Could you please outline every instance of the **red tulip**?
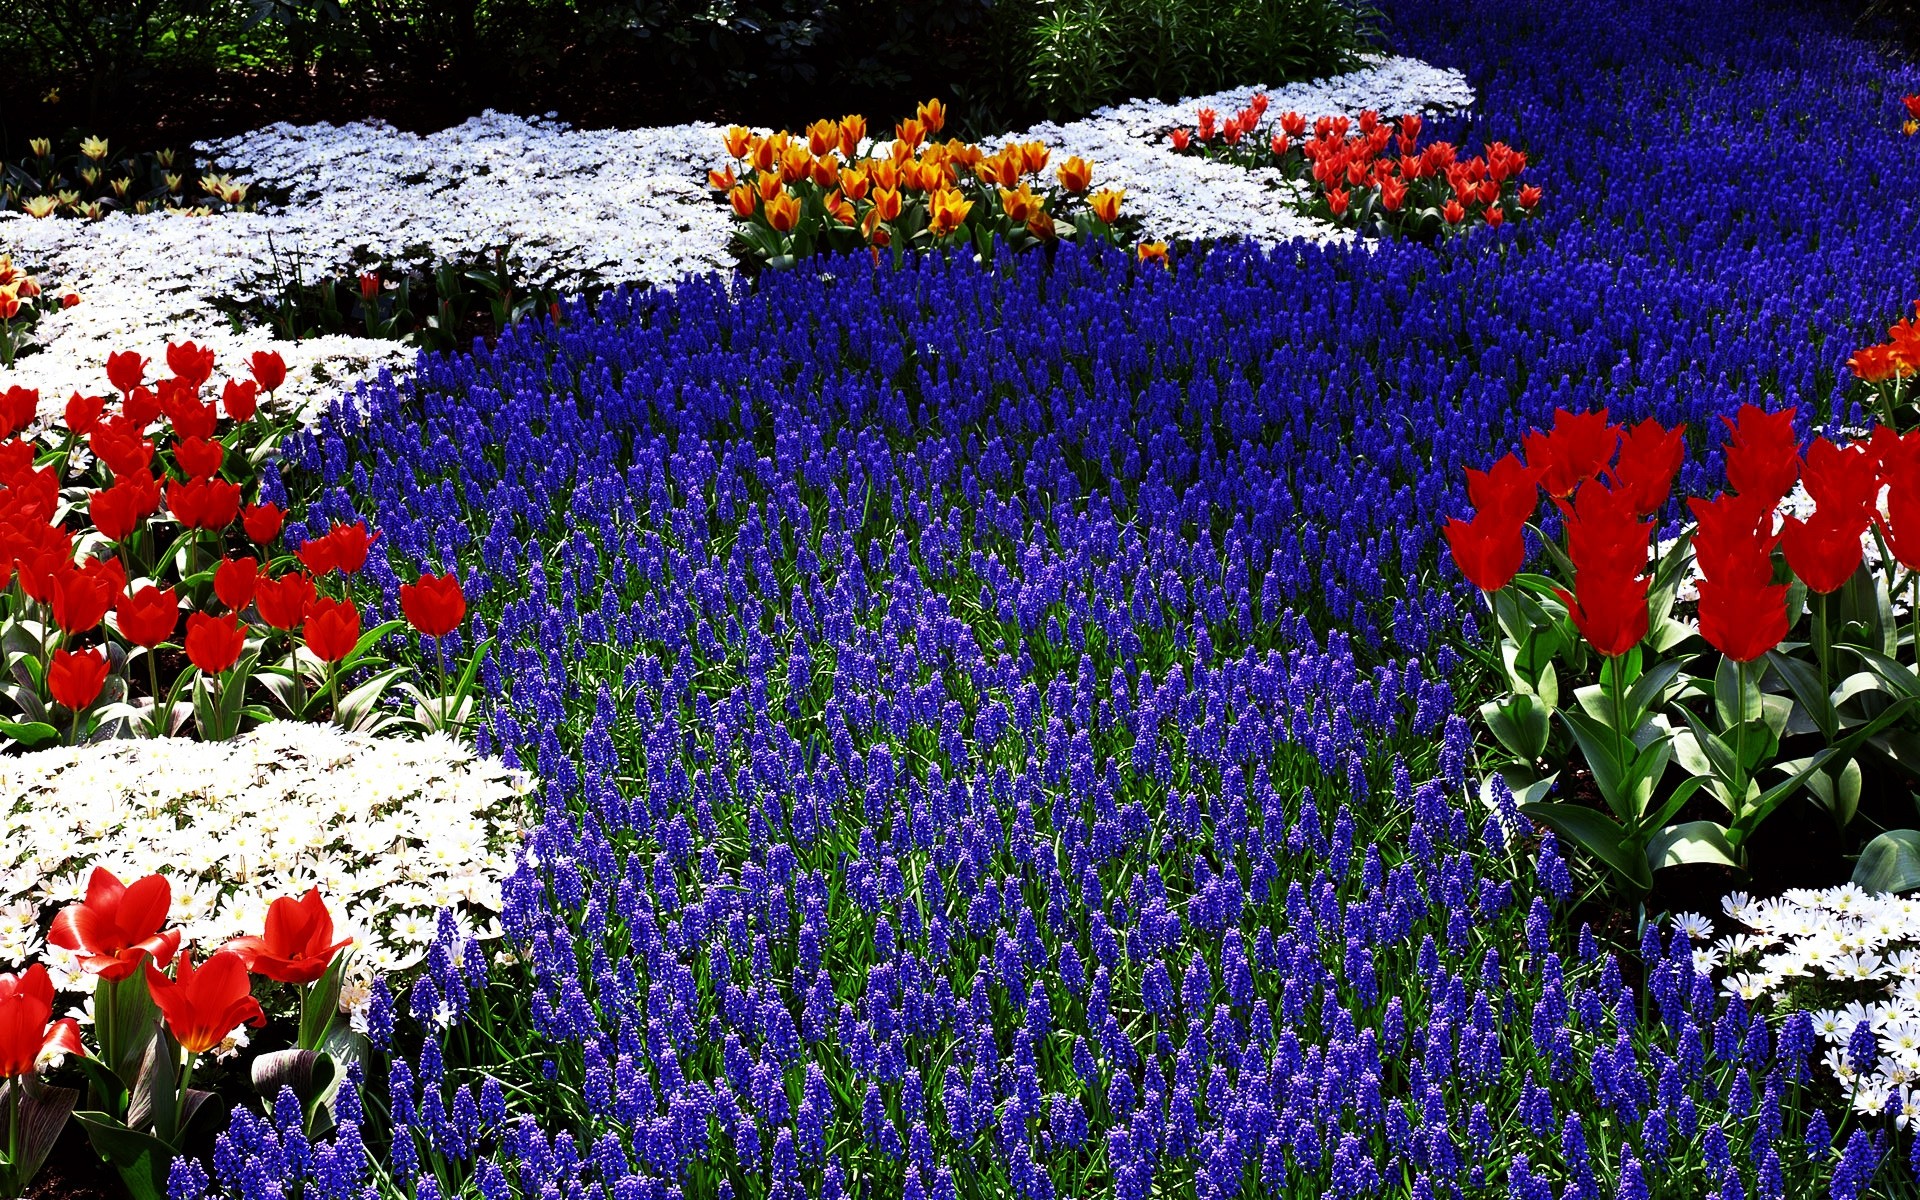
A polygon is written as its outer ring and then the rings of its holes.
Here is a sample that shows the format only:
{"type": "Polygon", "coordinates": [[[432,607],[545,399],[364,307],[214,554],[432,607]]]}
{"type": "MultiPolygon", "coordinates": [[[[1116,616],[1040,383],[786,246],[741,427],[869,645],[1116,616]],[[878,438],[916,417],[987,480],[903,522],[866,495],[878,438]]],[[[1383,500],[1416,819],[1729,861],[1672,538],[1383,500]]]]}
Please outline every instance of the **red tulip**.
{"type": "Polygon", "coordinates": [[[1629,428],[1621,442],[1618,460],[1613,472],[1615,482],[1631,496],[1634,513],[1643,517],[1657,513],[1669,500],[1674,480],[1683,462],[1685,454],[1684,426],[1668,430],[1650,417],[1629,428]]]}
{"type": "Polygon", "coordinates": [[[246,643],[246,630],[234,615],[215,617],[202,613],[194,613],[189,616],[184,647],[190,661],[206,675],[215,675],[233,666],[238,660],[246,643]]]}
{"type": "Polygon", "coordinates": [[[1485,209],[1483,215],[1487,225],[1491,228],[1499,228],[1505,220],[1505,212],[1497,205],[1490,204],[1485,209]]]}
{"type": "Polygon", "coordinates": [[[287,373],[287,367],[281,355],[274,351],[258,351],[251,356],[250,365],[251,373],[260,390],[273,393],[284,383],[287,373]]]}
{"type": "Polygon", "coordinates": [[[131,477],[150,476],[154,445],[152,441],[133,433],[126,432],[109,424],[103,423],[96,426],[88,436],[89,446],[96,457],[105,464],[116,479],[131,477]]]}
{"type": "Polygon", "coordinates": [[[143,383],[147,361],[135,352],[109,353],[106,362],[106,372],[112,386],[125,396],[143,383]]]}
{"type": "Polygon", "coordinates": [[[184,482],[169,482],[166,488],[167,506],[177,521],[185,528],[224,529],[238,517],[240,493],[238,485],[215,478],[184,482]]]}
{"type": "Polygon", "coordinates": [[[401,585],[399,592],[403,614],[416,630],[427,636],[442,637],[459,626],[466,612],[464,594],[456,576],[450,572],[442,576],[422,575],[416,584],[401,585]]]}
{"type": "Polygon", "coordinates": [[[359,291],[363,301],[372,301],[379,293],[381,289],[381,281],[377,273],[361,273],[358,278],[359,291]]]}
{"type": "Polygon", "coordinates": [[[1773,573],[1771,552],[1779,537],[1773,532],[1774,509],[1758,498],[1727,492],[1709,501],[1695,497],[1688,502],[1698,525],[1693,545],[1696,561],[1704,578],[1720,583],[1754,590],[1771,584],[1773,573]]]}
{"type": "Polygon", "coordinates": [[[149,477],[130,474],[109,488],[93,491],[88,502],[88,513],[94,525],[103,535],[116,542],[122,541],[138,527],[144,518],[157,511],[162,497],[158,483],[149,477]]]}
{"type": "Polygon", "coordinates": [[[278,536],[284,522],[284,511],[272,504],[259,504],[241,509],[241,520],[249,538],[258,544],[264,545],[272,541],[278,536]]]}
{"type": "Polygon", "coordinates": [[[327,663],[335,663],[345,658],[358,642],[361,631],[360,613],[350,600],[337,601],[322,597],[310,602],[306,615],[306,644],[315,656],[327,663]]]}
{"type": "Polygon", "coordinates": [[[1653,529],[1652,522],[1637,519],[1632,496],[1624,491],[1615,491],[1602,486],[1581,487],[1571,503],[1560,501],[1565,517],[1568,557],[1572,560],[1578,580],[1600,576],[1619,578],[1640,574],[1646,567],[1653,529]]]}
{"type": "Polygon", "coordinates": [[[1520,189],[1517,199],[1521,208],[1530,210],[1538,205],[1542,197],[1542,191],[1540,187],[1533,185],[1527,185],[1520,189]]]}
{"type": "Polygon", "coordinates": [[[96,867],[90,876],[84,901],[67,906],[55,917],[47,937],[48,943],[79,954],[82,968],[106,980],[117,981],[132,975],[143,957],[150,955],[163,967],[173,960],[181,937],[178,929],[161,932],[171,906],[171,890],[167,877],[155,874],[125,885],[107,869],[96,867]]]}
{"type": "Polygon", "coordinates": [[[1920,480],[1903,480],[1888,488],[1886,500],[1887,515],[1876,519],[1890,551],[1898,562],[1912,570],[1920,571],[1920,480]]]}
{"type": "Polygon", "coordinates": [[[280,897],[271,902],[265,919],[263,936],[247,936],[230,941],[225,948],[240,955],[248,970],[278,982],[304,986],[322,977],[339,951],[352,943],[352,937],[333,942],[333,919],[316,887],[300,898],[280,897]]]}
{"type": "Polygon", "coordinates": [[[10,438],[27,427],[33,420],[37,412],[39,392],[35,389],[13,386],[0,395],[0,439],[10,438]]]}
{"type": "Polygon", "coordinates": [[[1578,597],[1561,589],[1558,593],[1580,631],[1598,653],[1610,657],[1625,654],[1645,636],[1649,625],[1647,598],[1649,582],[1644,576],[1604,577],[1577,580],[1578,597]]]}
{"type": "Polygon", "coordinates": [[[1920,120],[1920,94],[1903,96],[1902,101],[1911,118],[1920,120]]]}
{"type": "Polygon", "coordinates": [[[313,581],[304,574],[290,573],[277,580],[262,578],[257,581],[254,598],[260,618],[268,625],[278,629],[290,631],[300,625],[305,618],[307,607],[315,601],[316,590],[313,581]]]}
{"type": "Polygon", "coordinates": [[[161,416],[162,408],[159,396],[153,389],[142,386],[129,391],[123,402],[122,412],[134,428],[142,430],[154,423],[161,416]]]}
{"type": "Polygon", "coordinates": [[[226,557],[216,569],[214,580],[215,593],[224,605],[236,613],[244,610],[253,599],[255,593],[258,567],[257,560],[251,557],[234,558],[226,557]]]}
{"type": "Polygon", "coordinates": [[[244,422],[251,419],[256,410],[258,385],[251,380],[243,381],[230,380],[223,386],[222,403],[228,416],[236,422],[244,422]]]}
{"type": "Polygon", "coordinates": [[[0,1079],[12,1079],[37,1074],[41,1057],[55,1054],[84,1057],[76,1020],[67,1017],[55,1022],[51,1018],[55,993],[46,966],[35,963],[19,974],[0,975],[0,1079]]]}
{"type": "Polygon", "coordinates": [[[1449,224],[1459,224],[1465,219],[1466,209],[1456,200],[1449,199],[1444,205],[1442,211],[1443,220],[1449,224]]]}
{"type": "Polygon", "coordinates": [[[166,641],[173,635],[178,623],[178,599],[174,589],[160,589],[145,585],[121,601],[116,611],[116,619],[120,634],[132,643],[152,649],[166,641]]]}
{"type": "Polygon", "coordinates": [[[1522,439],[1528,464],[1541,472],[1541,485],[1550,496],[1563,497],[1571,494],[1580,483],[1598,475],[1612,459],[1622,439],[1621,431],[1608,422],[1608,409],[1578,415],[1566,409],[1557,409],[1550,432],[1535,430],[1522,439]]]}
{"type": "Polygon", "coordinates": [[[1444,532],[1456,565],[1467,579],[1483,591],[1494,592],[1506,586],[1525,560],[1525,548],[1521,525],[1501,520],[1494,514],[1482,512],[1470,522],[1450,518],[1444,532]]]}
{"type": "Polygon", "coordinates": [[[217,434],[218,412],[213,404],[200,401],[193,389],[180,380],[162,380],[159,385],[162,408],[179,437],[211,439],[217,434]]]}
{"type": "Polygon", "coordinates": [[[233,1030],[243,1023],[263,1027],[266,1015],[252,995],[247,969],[241,955],[227,950],[217,951],[196,969],[192,963],[190,951],[180,956],[172,980],[149,965],[146,974],[150,995],[161,1012],[174,1039],[190,1053],[205,1053],[218,1047],[233,1030]]]}
{"type": "Polygon", "coordinates": [[[1344,215],[1350,205],[1350,194],[1345,188],[1331,188],[1326,195],[1326,200],[1331,216],[1338,217],[1344,215]]]}
{"type": "Polygon", "coordinates": [[[1787,587],[1783,584],[1752,585],[1745,581],[1725,582],[1705,578],[1699,585],[1698,615],[1702,636],[1725,656],[1741,663],[1753,661],[1778,645],[1789,629],[1786,601],[1787,587]]]}
{"type": "Polygon", "coordinates": [[[1825,438],[1818,438],[1808,446],[1801,468],[1801,479],[1820,511],[1851,520],[1855,514],[1868,514],[1878,496],[1880,484],[1878,454],[1867,444],[1856,444],[1844,449],[1825,438]]]}
{"type": "Polygon", "coordinates": [[[1786,495],[1799,474],[1798,438],[1793,429],[1794,413],[1791,409],[1770,414],[1756,405],[1745,404],[1734,419],[1722,417],[1731,434],[1725,449],[1727,478],[1736,491],[1764,499],[1770,506],[1786,495]]]}
{"type": "Polygon", "coordinates": [[[1843,586],[1859,567],[1863,558],[1862,534],[1864,530],[1864,513],[1858,522],[1849,515],[1816,513],[1809,521],[1787,518],[1782,534],[1782,543],[1789,566],[1812,592],[1828,595],[1843,586]]]}
{"type": "Polygon", "coordinates": [[[306,541],[295,552],[311,573],[319,577],[335,569],[350,574],[363,568],[371,544],[378,538],[378,532],[370,533],[362,520],[352,525],[336,524],[323,536],[306,541]]]}
{"type": "Polygon", "coordinates": [[[1469,468],[1465,471],[1468,496],[1477,516],[1494,515],[1504,524],[1523,524],[1532,517],[1537,505],[1538,487],[1541,471],[1522,462],[1516,454],[1509,453],[1484,472],[1469,468]]]}
{"type": "Polygon", "coordinates": [[[211,376],[215,356],[213,349],[198,346],[191,340],[178,345],[168,344],[166,351],[166,357],[169,368],[177,378],[187,382],[197,391],[211,376]]]}
{"type": "Polygon", "coordinates": [[[54,622],[67,634],[83,633],[97,627],[113,605],[116,597],[111,581],[97,573],[75,569],[58,573],[52,582],[51,605],[54,622]]]}
{"type": "Polygon", "coordinates": [[[77,713],[87,708],[98,698],[109,671],[109,662],[104,652],[97,649],[75,652],[59,649],[54,651],[47,670],[47,685],[50,694],[55,701],[77,713]]]}
{"type": "Polygon", "coordinates": [[[225,450],[222,442],[196,437],[185,437],[175,443],[174,450],[176,461],[190,480],[201,480],[209,478],[219,471],[224,459],[225,450]]]}
{"type": "Polygon", "coordinates": [[[64,423],[72,433],[83,436],[91,432],[98,424],[105,411],[106,398],[99,396],[83,396],[76,391],[68,400],[63,417],[64,423]]]}

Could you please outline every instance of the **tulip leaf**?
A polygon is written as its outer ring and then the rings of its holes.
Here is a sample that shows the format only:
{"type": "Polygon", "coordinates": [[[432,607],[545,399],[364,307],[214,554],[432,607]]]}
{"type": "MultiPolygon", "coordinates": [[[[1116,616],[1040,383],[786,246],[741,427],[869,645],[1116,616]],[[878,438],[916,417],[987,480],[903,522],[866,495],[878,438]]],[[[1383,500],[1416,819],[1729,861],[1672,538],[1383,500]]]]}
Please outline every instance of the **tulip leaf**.
{"type": "Polygon", "coordinates": [[[130,1128],[103,1112],[80,1111],[72,1114],[85,1130],[96,1152],[113,1165],[134,1200],[166,1200],[166,1179],[173,1157],[173,1148],[149,1134],[130,1128]]]}
{"type": "Polygon", "coordinates": [[[1913,828],[1883,831],[1865,847],[1856,863],[1851,882],[1872,892],[1906,892],[1920,887],[1920,831],[1913,828]]]}
{"type": "Polygon", "coordinates": [[[1728,839],[1726,827],[1711,821],[1697,820],[1664,828],[1650,840],[1647,851],[1650,866],[1655,870],[1678,865],[1706,863],[1738,867],[1738,853],[1728,839]]]}
{"type": "Polygon", "coordinates": [[[1693,740],[1706,760],[1714,777],[1727,788],[1728,795],[1737,807],[1746,777],[1733,750],[1719,736],[1709,729],[1689,710],[1682,708],[1681,712],[1693,735],[1693,740]]]}
{"type": "Polygon", "coordinates": [[[1798,701],[1828,742],[1833,741],[1837,730],[1837,715],[1832,697],[1823,684],[1817,671],[1810,665],[1776,650],[1770,650],[1766,656],[1769,663],[1784,679],[1798,701]]]}
{"type": "Polygon", "coordinates": [[[1820,771],[1808,777],[1806,785],[1817,801],[1832,814],[1838,827],[1844,829],[1851,821],[1857,811],[1861,792],[1862,776],[1857,759],[1849,758],[1837,776],[1827,771],[1820,771]]]}
{"type": "Polygon", "coordinates": [[[347,951],[336,953],[327,969],[302,997],[297,1045],[305,1049],[316,1050],[320,1048],[336,1017],[347,951]]]}
{"type": "Polygon", "coordinates": [[[1529,696],[1515,695],[1505,701],[1483,703],[1480,713],[1490,732],[1520,762],[1531,764],[1539,759],[1550,736],[1550,723],[1545,711],[1529,696]]]}
{"type": "Polygon", "coordinates": [[[1875,651],[1853,646],[1841,647],[1860,657],[1874,674],[1885,683],[1894,694],[1904,697],[1920,699],[1920,679],[1903,665],[1892,659],[1875,651]]]}
{"type": "Polygon", "coordinates": [[[42,721],[19,722],[7,720],[0,720],[0,732],[14,739],[25,749],[31,749],[57,741],[63,736],[54,726],[42,721]]]}
{"type": "Polygon", "coordinates": [[[1603,862],[1640,892],[1651,890],[1652,878],[1645,853],[1631,842],[1622,828],[1601,812],[1581,806],[1556,802],[1542,802],[1524,806],[1522,811],[1531,818],[1549,826],[1559,835],[1577,844],[1603,862]]]}
{"type": "Polygon", "coordinates": [[[374,733],[378,723],[376,719],[389,714],[379,714],[375,707],[386,690],[407,671],[405,667],[393,667],[379,673],[361,684],[341,699],[334,720],[345,729],[374,733]]]}
{"type": "Polygon", "coordinates": [[[0,1084],[0,1111],[7,1111],[16,1103],[19,1123],[12,1161],[0,1168],[0,1176],[7,1177],[11,1196],[24,1193],[63,1131],[80,1095],[79,1090],[14,1079],[0,1084]]]}
{"type": "Polygon", "coordinates": [[[1621,748],[1613,730],[1585,715],[1570,709],[1562,709],[1559,715],[1575,736],[1597,788],[1609,806],[1621,820],[1632,820],[1632,814],[1625,795],[1625,783],[1630,763],[1621,761],[1621,748]]]}
{"type": "Polygon", "coordinates": [[[1647,712],[1661,704],[1666,692],[1689,660],[1683,656],[1659,662],[1634,682],[1626,697],[1629,723],[1637,727],[1647,712]]]}
{"type": "Polygon", "coordinates": [[[1759,682],[1761,671],[1743,669],[1742,665],[1723,655],[1715,672],[1713,695],[1715,712],[1721,729],[1730,731],[1741,724],[1758,719],[1762,715],[1759,682]]]}

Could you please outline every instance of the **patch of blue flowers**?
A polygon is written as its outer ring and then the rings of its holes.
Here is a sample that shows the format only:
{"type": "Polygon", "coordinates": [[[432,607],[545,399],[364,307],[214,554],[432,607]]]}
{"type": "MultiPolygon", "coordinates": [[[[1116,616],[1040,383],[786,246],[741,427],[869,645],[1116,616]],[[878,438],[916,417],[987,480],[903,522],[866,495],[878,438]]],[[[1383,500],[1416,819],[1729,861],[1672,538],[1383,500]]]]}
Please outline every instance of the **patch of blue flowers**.
{"type": "Polygon", "coordinates": [[[405,1045],[321,1153],[287,1113],[238,1121],[213,1160],[215,1186],[234,1196],[882,1198],[1254,1196],[1573,1198],[1854,1196],[1908,1190],[1908,1138],[1814,1080],[1812,1024],[1756,1020],[1696,970],[1684,936],[1583,923],[1566,861],[1499,793],[1482,805],[1470,778],[1471,601],[1439,554],[1440,519],[1460,509],[1460,466],[1482,464],[1559,406],[1685,423],[1711,449],[1738,404],[1798,405],[1810,423],[1848,418],[1843,360],[1909,303],[1920,272],[1919,142],[1900,136],[1898,95],[1920,77],[1795,7],[1764,3],[1466,6],[1411,0],[1392,9],[1418,53],[1466,69],[1486,97],[1461,134],[1523,148],[1548,196],[1542,220],[1444,245],[1199,247],[1165,270],[1098,247],[979,263],[835,261],[815,271],[617,295],[355,394],[289,452],[290,469],[321,490],[305,524],[366,516],[384,534],[369,568],[375,613],[416,570],[459,570],[491,653],[483,745],[537,772],[542,812],[505,894],[515,999],[485,1017],[487,964],[446,937],[408,999],[376,1002],[376,1042],[405,1045]]]}

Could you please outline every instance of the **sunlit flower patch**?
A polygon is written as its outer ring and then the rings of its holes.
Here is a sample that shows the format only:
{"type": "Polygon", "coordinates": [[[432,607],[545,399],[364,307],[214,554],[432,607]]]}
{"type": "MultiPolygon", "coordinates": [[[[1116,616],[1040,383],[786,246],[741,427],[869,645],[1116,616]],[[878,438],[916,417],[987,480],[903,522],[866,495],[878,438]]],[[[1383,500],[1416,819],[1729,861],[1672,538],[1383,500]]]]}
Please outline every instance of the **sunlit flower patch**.
{"type": "MultiPolygon", "coordinates": [[[[1724,992],[1770,1012],[1781,1022],[1808,1022],[1822,1043],[1821,1066],[1859,1113],[1879,1114],[1893,1097],[1907,1123],[1920,1089],[1920,897],[1869,892],[1851,884],[1824,889],[1792,889],[1776,897],[1756,900],[1743,893],[1732,893],[1723,901],[1724,921],[1737,929],[1696,949],[1714,968],[1724,992]]],[[[1697,914],[1690,917],[1689,936],[1704,943],[1713,936],[1714,923],[1697,914]]]]}
{"type": "Polygon", "coordinates": [[[523,820],[525,777],[447,737],[375,738],[320,726],[281,721],[220,745],[174,739],[44,751],[0,759],[0,794],[13,798],[0,823],[0,970],[44,959],[62,992],[86,986],[75,958],[45,941],[47,913],[83,894],[91,867],[104,866],[126,880],[158,871],[173,880],[173,916],[186,940],[211,946],[259,929],[269,900],[316,887],[333,903],[343,935],[356,938],[355,964],[381,976],[416,965],[434,937],[436,912],[449,907],[485,937],[497,932],[501,880],[510,871],[523,820]]]}

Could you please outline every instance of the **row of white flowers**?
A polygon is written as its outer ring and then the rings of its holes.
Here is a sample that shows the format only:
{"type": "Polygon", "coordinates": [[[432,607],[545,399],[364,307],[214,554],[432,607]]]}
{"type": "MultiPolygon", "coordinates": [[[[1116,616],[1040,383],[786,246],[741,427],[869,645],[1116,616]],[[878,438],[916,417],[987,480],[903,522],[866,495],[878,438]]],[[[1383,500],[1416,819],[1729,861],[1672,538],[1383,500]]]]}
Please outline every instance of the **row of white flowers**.
{"type": "Polygon", "coordinates": [[[269,901],[318,887],[336,916],[337,937],[352,936],[361,980],[417,964],[434,938],[437,911],[449,907],[472,934],[496,936],[501,882],[510,871],[521,834],[527,779],[443,734],[420,739],[374,738],[319,724],[283,721],[267,724],[229,743],[202,743],[183,738],[115,742],[0,759],[0,794],[13,799],[0,814],[0,972],[44,961],[59,988],[78,992],[91,984],[68,953],[43,941],[46,916],[82,896],[92,867],[104,866],[125,881],[158,872],[173,884],[172,922],[204,950],[261,929],[269,901]]]}
{"type": "MultiPolygon", "coordinates": [[[[218,169],[291,197],[283,208],[209,218],[116,214],[95,223],[0,214],[0,252],[11,251],[50,287],[79,293],[79,305],[45,317],[39,332],[49,345],[0,373],[0,386],[37,387],[55,405],[74,390],[104,391],[101,363],[110,351],[134,349],[157,360],[166,342],[188,337],[215,348],[227,370],[269,342],[266,329],[235,330],[216,300],[262,297],[291,259],[309,279],[381,260],[415,264],[512,245],[536,284],[563,287],[634,282],[667,286],[687,274],[728,268],[729,210],[705,185],[705,171],[724,160],[719,127],[705,123],[634,130],[577,130],[555,120],[488,113],[448,130],[421,137],[378,123],[271,127],[199,148],[218,169]]],[[[1264,241],[1348,236],[1299,215],[1277,174],[1171,154],[1162,135],[1204,106],[1236,112],[1259,87],[1249,87],[1174,104],[1139,100],[1066,125],[1042,125],[1021,135],[1094,161],[1100,185],[1126,188],[1125,211],[1141,219],[1147,238],[1180,239],[1244,236],[1264,241]]],[[[1471,103],[1474,93],[1460,74],[1406,58],[1384,58],[1342,77],[1270,90],[1274,109],[1316,115],[1375,109],[1385,114],[1452,109],[1471,103]]],[[[335,335],[276,347],[292,368],[283,400],[304,406],[326,401],[350,381],[411,363],[412,352],[392,342],[335,335]]]]}

